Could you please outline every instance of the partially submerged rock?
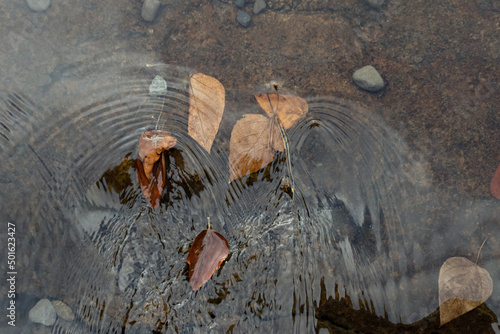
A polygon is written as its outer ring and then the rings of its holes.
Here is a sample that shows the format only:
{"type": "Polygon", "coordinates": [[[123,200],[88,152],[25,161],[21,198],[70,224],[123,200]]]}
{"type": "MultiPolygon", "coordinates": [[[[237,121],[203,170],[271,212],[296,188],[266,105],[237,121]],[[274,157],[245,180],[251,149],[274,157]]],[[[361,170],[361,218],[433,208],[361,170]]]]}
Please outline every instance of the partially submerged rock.
{"type": "Polygon", "coordinates": [[[40,323],[46,326],[51,326],[55,323],[56,319],[56,312],[51,302],[47,299],[41,299],[29,312],[29,318],[32,322],[36,323],[40,323]]]}
{"type": "Polygon", "coordinates": [[[353,76],[353,80],[357,86],[363,89],[371,92],[375,92],[380,90],[384,88],[385,84],[381,76],[373,66],[368,65],[354,72],[353,76]]]}

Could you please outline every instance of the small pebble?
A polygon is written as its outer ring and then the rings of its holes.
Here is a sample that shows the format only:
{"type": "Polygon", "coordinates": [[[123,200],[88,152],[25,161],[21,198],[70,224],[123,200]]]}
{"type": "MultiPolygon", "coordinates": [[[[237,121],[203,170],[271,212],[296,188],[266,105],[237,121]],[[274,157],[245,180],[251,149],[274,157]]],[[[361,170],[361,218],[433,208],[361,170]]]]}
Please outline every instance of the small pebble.
{"type": "Polygon", "coordinates": [[[70,322],[74,320],[74,315],[70,307],[63,302],[58,300],[55,300],[51,302],[58,316],[63,319],[70,322]]]}
{"type": "Polygon", "coordinates": [[[167,83],[164,79],[164,78],[158,75],[152,80],[151,86],[150,84],[149,89],[149,95],[152,96],[156,96],[165,95],[167,92],[167,83]]]}
{"type": "Polygon", "coordinates": [[[368,4],[373,8],[379,8],[383,5],[385,0],[367,0],[368,4]]]}
{"type": "Polygon", "coordinates": [[[266,7],[266,4],[264,0],[256,0],[254,4],[253,11],[254,14],[258,14],[262,12],[266,7]]]}
{"type": "Polygon", "coordinates": [[[375,92],[381,90],[385,85],[385,84],[381,76],[373,66],[368,65],[354,72],[353,77],[353,82],[361,88],[371,92],[375,92]]]}
{"type": "Polygon", "coordinates": [[[245,3],[245,0],[235,0],[234,3],[234,4],[237,8],[241,8],[240,9],[244,7],[245,3]]]}
{"type": "Polygon", "coordinates": [[[158,11],[160,4],[161,3],[157,0],[145,0],[142,6],[142,10],[141,15],[144,20],[148,22],[152,22],[154,19],[158,11]]]}
{"type": "Polygon", "coordinates": [[[54,324],[56,320],[56,312],[51,302],[47,299],[41,299],[29,312],[29,318],[32,322],[36,323],[40,323],[46,326],[50,326],[54,324]]]}
{"type": "Polygon", "coordinates": [[[249,26],[251,22],[251,18],[249,14],[243,11],[238,11],[237,18],[237,22],[245,28],[249,26]]]}
{"type": "Polygon", "coordinates": [[[38,12],[47,10],[51,3],[51,0],[26,0],[28,5],[31,10],[36,11],[38,12]]]}

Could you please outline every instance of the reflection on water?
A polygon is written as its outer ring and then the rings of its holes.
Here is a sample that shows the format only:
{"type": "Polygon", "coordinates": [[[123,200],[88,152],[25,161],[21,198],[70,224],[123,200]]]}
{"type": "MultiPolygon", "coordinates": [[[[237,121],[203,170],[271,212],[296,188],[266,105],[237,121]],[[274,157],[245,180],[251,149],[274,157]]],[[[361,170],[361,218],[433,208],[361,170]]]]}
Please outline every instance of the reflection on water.
{"type": "MultiPolygon", "coordinates": [[[[288,176],[283,155],[278,155],[269,167],[245,180],[228,184],[229,134],[237,119],[258,109],[249,97],[253,92],[229,92],[226,111],[210,155],[187,135],[188,81],[190,70],[158,64],[151,66],[145,61],[139,66],[94,64],[91,69],[82,64],[60,72],[64,83],[47,91],[52,103],[41,108],[19,93],[5,93],[0,118],[0,143],[3,221],[15,221],[19,230],[19,272],[24,272],[17,289],[34,300],[44,298],[64,300],[76,314],[75,322],[56,321],[57,332],[164,332],[272,332],[313,332],[317,327],[316,312],[322,298],[344,298],[353,309],[366,309],[393,322],[414,322],[433,312],[437,306],[437,274],[443,259],[449,256],[455,239],[446,239],[447,222],[432,224],[439,208],[433,202],[437,195],[429,193],[425,165],[410,156],[404,142],[377,118],[354,103],[333,99],[309,99],[309,115],[289,133],[295,189],[293,200],[282,188],[282,180],[288,176]],[[157,125],[178,137],[178,144],[167,155],[167,184],[160,207],[155,211],[148,207],[135,178],[132,161],[136,157],[139,134],[157,125]],[[187,252],[196,235],[206,227],[206,217],[210,217],[215,229],[226,237],[230,245],[230,256],[213,277],[197,292],[193,292],[188,281],[187,252]],[[150,97],[148,87],[157,74],[167,80],[167,94],[150,97]]],[[[475,230],[463,228],[462,232],[476,238],[475,230]]],[[[493,305],[498,305],[498,296],[493,295],[493,305]]],[[[25,314],[32,305],[25,304],[25,314]]]]}

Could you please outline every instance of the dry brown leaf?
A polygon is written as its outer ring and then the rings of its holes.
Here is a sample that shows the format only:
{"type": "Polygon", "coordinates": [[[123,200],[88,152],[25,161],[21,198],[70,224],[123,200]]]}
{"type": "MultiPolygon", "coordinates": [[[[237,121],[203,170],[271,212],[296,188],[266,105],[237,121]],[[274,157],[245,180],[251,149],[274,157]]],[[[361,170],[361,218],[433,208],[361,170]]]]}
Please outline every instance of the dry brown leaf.
{"type": "Polygon", "coordinates": [[[498,199],[500,199],[500,165],[499,165],[495,172],[490,184],[490,191],[493,196],[498,199]]]}
{"type": "Polygon", "coordinates": [[[274,151],[283,151],[284,147],[278,126],[270,119],[262,115],[254,114],[245,114],[235,125],[231,133],[229,161],[230,167],[230,182],[236,179],[250,174],[259,170],[274,160],[274,151]]]}
{"type": "Polygon", "coordinates": [[[152,180],[151,179],[151,173],[153,169],[153,165],[159,160],[162,152],[171,148],[176,145],[176,138],[172,137],[169,132],[161,130],[148,130],[141,134],[139,141],[139,156],[142,162],[145,176],[148,181],[152,180]]]}
{"type": "Polygon", "coordinates": [[[297,122],[304,118],[308,110],[308,104],[303,98],[293,95],[271,94],[256,94],[255,97],[260,106],[270,118],[273,118],[276,113],[280,123],[285,129],[289,129],[296,125],[297,122]]]}
{"type": "Polygon", "coordinates": [[[190,100],[188,126],[188,134],[194,139],[209,153],[218,130],[222,117],[225,105],[225,90],[222,84],[217,79],[198,72],[190,77],[190,100]]]}
{"type": "Polygon", "coordinates": [[[220,234],[209,228],[199,233],[194,241],[187,258],[187,262],[189,265],[189,275],[190,283],[194,291],[198,290],[203,284],[209,280],[229,254],[229,245],[226,239],[220,234]]]}
{"type": "Polygon", "coordinates": [[[493,289],[493,283],[491,277],[487,271],[476,264],[463,257],[452,257],[445,261],[440,270],[439,277],[439,292],[440,314],[440,320],[441,326],[479,306],[487,300],[492,293],[493,289]]]}
{"type": "Polygon", "coordinates": [[[136,164],[135,166],[137,179],[143,193],[147,201],[151,206],[154,209],[159,206],[162,194],[165,184],[165,164],[164,153],[162,152],[158,161],[154,163],[151,174],[149,179],[145,175],[143,163],[140,159],[136,159],[136,164]]]}

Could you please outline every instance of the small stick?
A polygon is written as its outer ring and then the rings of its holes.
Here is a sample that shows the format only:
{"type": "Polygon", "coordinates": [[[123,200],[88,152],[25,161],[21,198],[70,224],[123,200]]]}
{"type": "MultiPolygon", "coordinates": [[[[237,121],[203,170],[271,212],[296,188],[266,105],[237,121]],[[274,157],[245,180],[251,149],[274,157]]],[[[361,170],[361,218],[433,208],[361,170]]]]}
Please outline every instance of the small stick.
{"type": "Polygon", "coordinates": [[[207,217],[208,222],[207,229],[211,229],[210,218],[211,217],[207,217]]]}
{"type": "Polygon", "coordinates": [[[484,245],[486,241],[489,237],[488,235],[483,242],[480,248],[477,256],[476,263],[477,264],[479,257],[479,256],[484,245]]]}

